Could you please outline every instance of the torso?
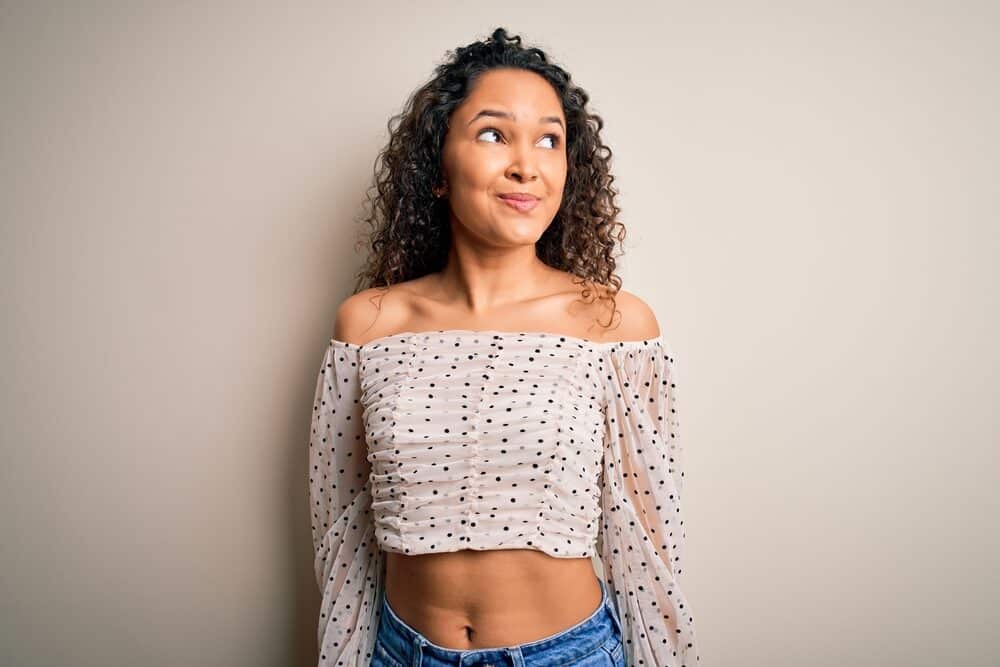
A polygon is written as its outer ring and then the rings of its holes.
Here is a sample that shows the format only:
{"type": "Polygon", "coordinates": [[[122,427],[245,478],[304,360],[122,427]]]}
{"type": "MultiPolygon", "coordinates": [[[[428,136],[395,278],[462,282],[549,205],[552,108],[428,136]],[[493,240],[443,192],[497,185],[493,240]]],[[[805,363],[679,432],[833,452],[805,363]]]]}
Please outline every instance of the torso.
{"type": "MultiPolygon", "coordinates": [[[[557,558],[530,548],[485,551],[463,550],[455,552],[414,555],[387,552],[385,595],[395,614],[434,644],[456,650],[502,647],[531,642],[556,634],[591,616],[601,602],[601,589],[590,558],[557,558]]],[[[364,336],[363,342],[395,333],[456,329],[562,333],[594,341],[615,340],[620,331],[602,327],[610,321],[609,301],[597,299],[588,304],[581,299],[582,286],[564,272],[552,270],[552,289],[547,296],[492,312],[489,319],[470,321],[450,312],[433,293],[435,275],[401,283],[388,290],[367,290],[364,298],[378,297],[381,308],[375,321],[364,336]]],[[[613,328],[619,323],[619,313],[614,316],[613,328]]]]}

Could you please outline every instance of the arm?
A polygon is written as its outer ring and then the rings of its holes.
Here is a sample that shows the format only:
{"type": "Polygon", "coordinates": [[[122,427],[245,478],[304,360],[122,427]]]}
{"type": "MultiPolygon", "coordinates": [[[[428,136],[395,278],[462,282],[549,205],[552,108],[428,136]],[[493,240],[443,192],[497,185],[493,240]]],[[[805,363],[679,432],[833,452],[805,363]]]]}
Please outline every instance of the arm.
{"type": "Polygon", "coordinates": [[[360,351],[356,345],[330,340],[323,357],[315,389],[309,447],[309,484],[315,575],[322,597],[318,626],[319,666],[367,666],[370,660],[379,618],[384,572],[384,557],[377,545],[371,515],[371,500],[359,365],[360,351]]]}
{"type": "Polygon", "coordinates": [[[696,663],[693,615],[680,585],[684,528],[679,495],[683,477],[676,405],[676,373],[671,350],[656,326],[629,342],[610,347],[602,360],[606,383],[605,448],[602,481],[602,518],[597,541],[606,580],[614,594],[624,630],[627,664],[663,667],[696,663]]]}

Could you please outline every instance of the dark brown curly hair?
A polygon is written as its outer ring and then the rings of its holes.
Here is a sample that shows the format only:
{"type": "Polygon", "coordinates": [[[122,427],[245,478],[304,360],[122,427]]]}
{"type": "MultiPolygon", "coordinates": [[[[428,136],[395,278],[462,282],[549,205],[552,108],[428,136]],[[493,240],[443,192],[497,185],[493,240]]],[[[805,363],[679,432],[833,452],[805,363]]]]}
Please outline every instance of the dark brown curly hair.
{"type": "Polygon", "coordinates": [[[611,300],[612,321],[621,280],[616,274],[616,244],[625,241],[625,226],[616,219],[620,211],[614,200],[618,193],[612,186],[614,179],[610,171],[611,149],[601,142],[602,117],[587,110],[589,94],[571,82],[570,74],[550,60],[541,49],[521,46],[521,36],[511,36],[500,26],[487,39],[447,52],[452,57],[436,67],[431,79],[411,94],[402,111],[388,120],[389,142],[376,159],[374,184],[369,188],[365,221],[371,230],[359,239],[356,250],[367,242],[369,249],[367,262],[357,276],[354,294],[369,287],[384,287],[442,270],[450,248],[449,202],[444,198],[436,198],[431,190],[442,178],[441,155],[451,116],[483,73],[494,68],[518,68],[534,72],[545,78],[558,93],[566,119],[567,178],[559,211],[536,244],[536,255],[546,264],[574,275],[584,287],[581,295],[591,303],[595,297],[611,300]]]}

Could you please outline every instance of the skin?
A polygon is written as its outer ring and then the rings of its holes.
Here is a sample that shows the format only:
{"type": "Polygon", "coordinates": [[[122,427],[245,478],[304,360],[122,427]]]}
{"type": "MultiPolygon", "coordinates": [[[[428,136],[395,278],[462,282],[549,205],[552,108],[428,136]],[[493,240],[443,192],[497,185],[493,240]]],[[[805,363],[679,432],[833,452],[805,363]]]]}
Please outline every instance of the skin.
{"type": "MultiPolygon", "coordinates": [[[[605,302],[584,303],[580,287],[568,273],[547,266],[535,256],[534,245],[559,210],[566,178],[565,119],[558,96],[545,79],[530,71],[502,69],[485,73],[452,116],[442,155],[453,242],[443,271],[394,285],[389,289],[369,289],[348,298],[339,308],[333,337],[359,344],[393,333],[445,329],[552,332],[596,341],[645,339],[660,334],[653,312],[638,298],[622,290],[617,294],[619,315],[612,330],[602,328],[610,313],[605,302]],[[498,199],[498,193],[521,191],[538,195],[542,200],[531,212],[519,212],[498,199]],[[484,109],[513,113],[516,118],[476,117],[484,109]],[[557,117],[563,124],[538,121],[547,116],[557,117]]],[[[437,645],[456,650],[503,647],[536,641],[567,629],[591,615],[600,604],[601,589],[589,558],[556,558],[535,549],[508,549],[407,555],[387,551],[386,598],[399,617],[437,645]]]]}

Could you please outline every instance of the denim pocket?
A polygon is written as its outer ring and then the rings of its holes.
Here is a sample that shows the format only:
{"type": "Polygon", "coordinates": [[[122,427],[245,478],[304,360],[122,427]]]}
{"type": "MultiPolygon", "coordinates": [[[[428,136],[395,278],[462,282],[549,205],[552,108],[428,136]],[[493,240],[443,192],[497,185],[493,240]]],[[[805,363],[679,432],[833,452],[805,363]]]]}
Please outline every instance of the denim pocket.
{"type": "Polygon", "coordinates": [[[601,648],[607,655],[611,661],[611,664],[616,667],[624,667],[624,661],[623,653],[624,653],[622,637],[616,630],[612,635],[601,647],[601,648]]]}
{"type": "Polygon", "coordinates": [[[380,640],[376,640],[373,651],[374,654],[369,667],[404,667],[404,665],[393,656],[385,647],[380,640]]]}
{"type": "Polygon", "coordinates": [[[623,654],[623,645],[620,640],[615,643],[613,647],[604,647],[603,649],[611,661],[611,665],[614,667],[626,667],[625,664],[623,654]]]}

